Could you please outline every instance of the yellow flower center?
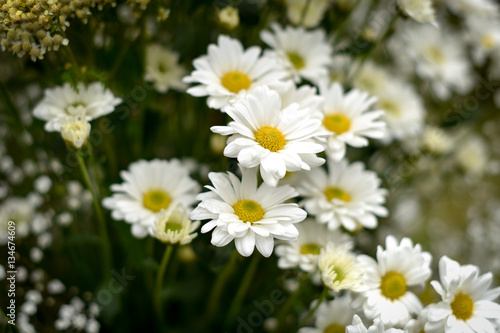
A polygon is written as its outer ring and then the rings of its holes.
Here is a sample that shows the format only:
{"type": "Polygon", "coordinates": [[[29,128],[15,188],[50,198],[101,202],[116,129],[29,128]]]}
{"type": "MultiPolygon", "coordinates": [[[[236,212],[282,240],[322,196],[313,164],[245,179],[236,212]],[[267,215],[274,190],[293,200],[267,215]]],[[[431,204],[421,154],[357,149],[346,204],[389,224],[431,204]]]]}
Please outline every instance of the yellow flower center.
{"type": "Polygon", "coordinates": [[[309,254],[318,255],[320,254],[321,246],[317,245],[319,244],[311,243],[307,243],[303,245],[302,244],[300,251],[303,254],[309,254]]]}
{"type": "Polygon", "coordinates": [[[303,66],[304,68],[304,61],[302,57],[298,54],[294,52],[288,52],[287,54],[290,61],[291,61],[293,65],[296,69],[301,69],[303,66]]]}
{"type": "Polygon", "coordinates": [[[428,46],[425,52],[429,59],[433,61],[435,63],[439,65],[443,63],[445,60],[445,56],[440,48],[436,45],[432,45],[428,46]]]}
{"type": "Polygon", "coordinates": [[[265,213],[262,207],[256,202],[252,200],[240,200],[233,205],[234,212],[238,217],[241,221],[253,223],[261,220],[265,213]]]}
{"type": "Polygon", "coordinates": [[[332,270],[336,275],[334,281],[342,282],[343,278],[344,280],[345,275],[343,271],[335,267],[333,267],[332,270]]]}
{"type": "Polygon", "coordinates": [[[251,82],[250,78],[245,74],[239,71],[232,71],[227,73],[223,76],[221,80],[221,84],[228,90],[234,93],[238,93],[241,90],[250,88],[251,82]]]}
{"type": "Polygon", "coordinates": [[[327,187],[324,191],[324,193],[328,201],[330,201],[333,199],[339,199],[348,202],[351,200],[350,195],[341,189],[340,188],[332,187],[327,187]]]}
{"type": "Polygon", "coordinates": [[[380,100],[378,104],[379,108],[383,110],[388,114],[396,117],[401,115],[402,111],[400,105],[389,100],[380,100]]]}
{"type": "Polygon", "coordinates": [[[160,211],[160,210],[168,207],[171,201],[171,199],[169,195],[163,191],[161,190],[150,190],[144,195],[143,199],[143,203],[144,207],[154,212],[156,212],[160,211]]]}
{"type": "Polygon", "coordinates": [[[451,308],[454,315],[457,319],[464,320],[468,320],[472,316],[474,307],[474,303],[472,299],[467,295],[459,292],[451,303],[451,308]]]}
{"type": "Polygon", "coordinates": [[[324,329],[323,333],[345,333],[345,326],[343,326],[336,324],[332,324],[330,325],[324,329]]]}
{"type": "Polygon", "coordinates": [[[173,232],[182,230],[182,225],[178,223],[174,222],[167,222],[165,225],[165,233],[169,231],[173,231],[173,232]]]}
{"type": "Polygon", "coordinates": [[[285,137],[281,131],[274,127],[270,126],[262,126],[258,131],[254,133],[255,140],[264,148],[269,150],[272,152],[276,152],[280,150],[285,146],[286,142],[285,137]]]}
{"type": "Polygon", "coordinates": [[[398,299],[406,293],[407,287],[405,278],[402,274],[395,272],[388,272],[382,279],[380,287],[382,295],[392,300],[398,299]]]}
{"type": "Polygon", "coordinates": [[[481,43],[484,47],[489,49],[495,46],[495,40],[491,35],[485,34],[487,35],[483,35],[481,39],[481,43]]]}
{"type": "Polygon", "coordinates": [[[161,73],[165,73],[167,72],[168,68],[164,63],[159,63],[158,67],[158,71],[161,73]]]}
{"type": "Polygon", "coordinates": [[[331,113],[326,115],[323,121],[323,124],[328,130],[337,134],[341,134],[349,130],[351,126],[351,122],[349,118],[345,115],[341,113],[331,113]]]}

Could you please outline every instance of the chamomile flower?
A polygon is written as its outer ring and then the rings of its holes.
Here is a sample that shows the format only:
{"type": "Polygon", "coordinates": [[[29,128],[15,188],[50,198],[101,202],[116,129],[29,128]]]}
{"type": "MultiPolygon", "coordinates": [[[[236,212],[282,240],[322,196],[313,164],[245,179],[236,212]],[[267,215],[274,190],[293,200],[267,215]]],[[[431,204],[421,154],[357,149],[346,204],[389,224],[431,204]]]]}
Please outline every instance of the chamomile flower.
{"type": "Polygon", "coordinates": [[[445,99],[449,97],[453,91],[463,94],[470,90],[472,86],[471,69],[466,57],[462,39],[443,29],[438,29],[429,25],[425,25],[407,24],[402,31],[402,48],[395,49],[395,56],[402,52],[412,60],[415,71],[419,77],[430,82],[435,95],[440,99],[445,99]]]}
{"type": "Polygon", "coordinates": [[[300,25],[309,28],[316,27],[320,23],[324,16],[325,12],[328,8],[330,6],[330,2],[327,0],[287,0],[285,1],[287,8],[287,16],[290,21],[295,25],[300,25]],[[307,11],[304,13],[305,9],[307,11]]]}
{"type": "Polygon", "coordinates": [[[145,55],[146,61],[144,80],[153,82],[156,90],[161,93],[166,93],[170,89],[180,90],[182,91],[187,88],[186,84],[181,81],[186,72],[184,68],[179,63],[179,54],[169,49],[157,44],[152,44],[147,46],[145,55]]]}
{"type": "Polygon", "coordinates": [[[184,78],[184,82],[189,83],[199,83],[199,85],[188,88],[187,93],[197,97],[204,96],[209,96],[207,102],[208,106],[215,109],[221,109],[227,105],[235,102],[241,97],[245,96],[248,92],[261,85],[277,85],[281,84],[281,80],[286,76],[286,72],[277,69],[276,61],[266,56],[261,56],[261,50],[258,46],[253,46],[244,51],[242,44],[237,40],[224,35],[219,35],[217,45],[211,43],[208,47],[208,55],[201,56],[193,61],[193,65],[195,69],[190,75],[184,78]]]}
{"type": "Polygon", "coordinates": [[[356,162],[349,165],[345,159],[339,162],[329,161],[328,166],[328,173],[322,168],[315,168],[308,173],[298,187],[298,191],[305,197],[303,201],[306,211],[316,216],[317,222],[327,224],[329,229],[334,230],[342,226],[348,230],[354,231],[362,227],[373,229],[378,225],[376,216],[387,216],[388,210],[383,206],[387,190],[379,188],[381,181],[374,172],[365,170],[362,162],[356,162]]]}
{"type": "Polygon", "coordinates": [[[281,99],[281,108],[284,109],[291,105],[292,103],[296,103],[299,105],[299,109],[308,109],[312,111],[316,111],[320,109],[322,104],[324,100],[323,96],[318,95],[316,88],[308,85],[304,85],[297,87],[293,81],[287,81],[280,85],[272,88],[277,91],[281,99]]]}
{"type": "Polygon", "coordinates": [[[347,326],[345,332],[348,333],[407,333],[400,329],[390,328],[386,330],[382,321],[377,318],[371,326],[367,328],[363,323],[358,315],[354,315],[352,322],[352,325],[347,326]]]}
{"type": "Polygon", "coordinates": [[[273,49],[265,52],[279,61],[280,67],[288,72],[290,78],[297,82],[302,78],[306,79],[316,84],[320,77],[325,77],[328,73],[328,68],[332,51],[332,48],[327,41],[324,31],[319,29],[312,31],[307,31],[301,27],[296,28],[289,26],[284,29],[276,23],[271,25],[272,32],[265,30],[260,33],[261,39],[273,49]]]}
{"type": "Polygon", "coordinates": [[[376,96],[382,92],[386,89],[388,83],[393,79],[388,71],[382,67],[377,65],[369,60],[362,64],[361,69],[357,72],[352,81],[352,85],[356,88],[367,92],[371,94],[376,96]]]}
{"type": "Polygon", "coordinates": [[[425,23],[430,23],[437,27],[435,15],[435,11],[432,4],[432,0],[398,0],[398,5],[404,13],[418,22],[425,23]]]}
{"type": "Polygon", "coordinates": [[[430,266],[432,256],[427,252],[422,252],[420,244],[414,246],[412,241],[408,238],[403,238],[399,245],[393,236],[387,236],[386,241],[386,247],[385,251],[380,245],[377,249],[377,261],[363,254],[358,258],[365,266],[364,285],[366,289],[362,294],[364,314],[370,319],[380,318],[385,325],[398,326],[406,325],[412,314],[418,314],[422,309],[422,304],[418,297],[408,289],[413,286],[422,286],[432,274],[430,266]]]}
{"type": "Polygon", "coordinates": [[[336,246],[338,245],[331,243],[321,250],[318,260],[318,264],[323,284],[328,288],[334,292],[337,293],[342,290],[348,290],[358,292],[362,291],[364,289],[363,282],[363,275],[365,270],[363,265],[358,259],[356,255],[350,251],[349,244],[336,246]]]}
{"type": "Polygon", "coordinates": [[[466,21],[468,29],[467,41],[473,46],[472,53],[472,57],[475,63],[479,65],[483,65],[489,55],[492,55],[500,49],[500,24],[499,19],[491,19],[471,18],[466,21]]]}
{"type": "Polygon", "coordinates": [[[498,4],[493,0],[445,0],[445,3],[449,6],[450,10],[457,14],[465,16],[471,16],[479,18],[494,17],[498,17],[500,8],[498,4]]]}
{"type": "Polygon", "coordinates": [[[339,83],[335,82],[328,87],[323,87],[321,92],[325,100],[320,113],[322,120],[323,129],[330,134],[327,140],[326,147],[326,151],[329,157],[336,161],[340,160],[345,156],[346,144],[355,147],[360,147],[367,146],[368,142],[367,138],[374,138],[379,139],[384,137],[384,130],[385,124],[380,119],[384,112],[380,110],[373,110],[371,106],[375,103],[376,98],[370,96],[366,93],[353,89],[345,94],[343,88],[339,83]]]}
{"type": "Polygon", "coordinates": [[[422,131],[424,127],[425,110],[421,98],[411,85],[395,77],[378,96],[377,107],[384,111],[382,118],[387,125],[384,138],[384,142],[389,142],[393,140],[401,140],[418,136],[422,131]]]}
{"type": "Polygon", "coordinates": [[[348,293],[344,295],[336,298],[332,301],[325,301],[320,304],[316,312],[315,327],[306,327],[299,329],[298,333],[344,333],[346,328],[352,321],[352,319],[356,312],[352,307],[352,300],[351,295],[348,293]]]}
{"type": "Polygon", "coordinates": [[[488,273],[480,275],[478,267],[471,265],[460,265],[455,261],[443,256],[439,262],[439,266],[440,282],[436,281],[430,282],[438,294],[442,297],[442,301],[436,304],[429,305],[428,310],[428,321],[425,326],[425,332],[432,333],[442,332],[446,333],[463,332],[478,332],[491,333],[496,332],[494,327],[495,321],[500,320],[500,305],[492,301],[500,295],[500,288],[488,289],[492,282],[493,277],[492,273],[488,273]]]}
{"type": "Polygon", "coordinates": [[[326,248],[327,244],[334,244],[338,246],[344,246],[348,248],[352,247],[352,242],[349,236],[339,231],[328,230],[325,225],[319,224],[312,219],[307,219],[296,226],[299,232],[299,235],[296,242],[289,242],[282,244],[276,246],[276,254],[279,256],[278,265],[281,269],[286,269],[298,267],[305,272],[310,272],[317,269],[318,257],[322,248],[326,248]]]}
{"type": "Polygon", "coordinates": [[[191,204],[195,202],[195,197],[198,192],[199,186],[195,181],[190,178],[187,168],[179,161],[175,159],[169,161],[156,159],[151,161],[142,160],[132,163],[127,171],[122,171],[121,176],[124,183],[111,185],[111,190],[115,193],[110,197],[103,199],[103,206],[112,210],[111,216],[116,220],[123,220],[128,223],[132,224],[132,234],[138,238],[142,238],[152,231],[161,210],[180,204],[189,213],[191,204]]]}
{"type": "Polygon", "coordinates": [[[44,90],[44,97],[37,105],[33,111],[35,117],[46,121],[45,126],[45,130],[51,132],[56,131],[60,131],[64,121],[69,118],[77,116],[83,116],[85,120],[90,121],[94,119],[110,113],[114,110],[116,105],[120,104],[122,100],[114,96],[110,90],[105,88],[101,82],[95,82],[86,86],[82,83],[79,83],[76,90],[66,83],[62,86],[44,90]]]}
{"type": "Polygon", "coordinates": [[[161,210],[156,219],[151,233],[152,233],[154,237],[165,243],[175,244],[178,243],[182,245],[190,243],[198,234],[193,232],[199,227],[200,223],[199,221],[192,222],[183,207],[180,205],[170,207],[166,209],[161,210]]]}
{"type": "Polygon", "coordinates": [[[322,135],[318,130],[321,124],[320,120],[311,117],[309,110],[300,110],[298,103],[293,103],[286,108],[282,109],[281,100],[277,92],[273,91],[266,87],[258,87],[233,105],[226,107],[225,111],[234,121],[225,126],[215,126],[210,129],[214,132],[223,135],[230,135],[223,155],[228,157],[237,158],[239,163],[244,167],[249,168],[260,166],[260,172],[263,179],[269,186],[276,186],[279,180],[283,178],[287,171],[292,172],[303,170],[309,170],[324,163],[324,160],[315,155],[325,149],[322,145],[311,140],[322,135]]]}
{"type": "Polygon", "coordinates": [[[201,193],[197,198],[201,201],[189,216],[195,220],[211,220],[202,227],[201,232],[206,233],[213,230],[211,242],[214,246],[220,247],[225,246],[234,240],[237,251],[244,256],[249,256],[253,253],[255,246],[264,257],[270,257],[274,247],[274,239],[293,241],[298,237],[298,231],[294,224],[303,220],[306,216],[306,212],[299,208],[296,203],[283,203],[299,194],[294,189],[287,185],[273,188],[265,184],[257,185],[257,168],[250,169],[240,168],[242,173],[241,182],[233,173],[210,173],[209,177],[212,182],[213,186],[206,186],[211,192],[201,193]]]}

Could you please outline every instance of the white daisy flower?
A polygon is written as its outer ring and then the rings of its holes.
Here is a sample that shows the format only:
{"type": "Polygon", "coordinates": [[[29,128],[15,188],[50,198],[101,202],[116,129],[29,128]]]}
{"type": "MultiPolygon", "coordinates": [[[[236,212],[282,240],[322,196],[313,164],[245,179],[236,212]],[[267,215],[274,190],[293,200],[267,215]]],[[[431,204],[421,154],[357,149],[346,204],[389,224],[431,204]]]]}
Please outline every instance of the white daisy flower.
{"type": "Polygon", "coordinates": [[[301,27],[296,28],[289,26],[284,29],[275,23],[271,25],[273,32],[265,30],[260,33],[261,39],[273,49],[272,51],[266,51],[266,53],[277,59],[282,68],[289,73],[289,77],[298,83],[302,77],[316,84],[319,78],[327,76],[329,63],[332,52],[332,48],[326,39],[324,31],[319,29],[312,31],[307,31],[301,27]]]}
{"type": "Polygon", "coordinates": [[[424,308],[418,315],[416,319],[410,319],[404,326],[404,330],[408,333],[418,333],[425,332],[424,329],[426,322],[427,324],[428,318],[427,316],[428,312],[428,308],[424,308]]]}
{"type": "Polygon", "coordinates": [[[280,85],[272,88],[277,91],[281,99],[281,108],[284,109],[291,105],[292,103],[296,103],[299,105],[299,109],[308,109],[312,111],[320,110],[322,104],[324,100],[323,96],[318,95],[316,88],[308,85],[303,85],[297,88],[297,87],[293,81],[287,81],[280,85]]]}
{"type": "Polygon", "coordinates": [[[351,295],[348,293],[340,297],[336,297],[333,301],[325,301],[320,304],[316,312],[315,327],[306,327],[299,329],[298,333],[345,333],[346,327],[350,324],[355,313],[355,311],[352,307],[352,300],[351,295]]]}
{"type": "Polygon", "coordinates": [[[248,92],[261,85],[270,85],[272,86],[281,84],[281,80],[286,76],[286,72],[277,69],[276,61],[266,56],[261,56],[261,50],[258,46],[253,46],[244,51],[242,44],[237,40],[224,35],[219,35],[217,45],[211,43],[208,47],[208,55],[201,56],[193,61],[193,65],[195,69],[190,75],[184,78],[184,82],[191,83],[199,83],[201,84],[188,89],[187,93],[197,97],[202,96],[209,96],[207,102],[208,106],[215,109],[221,109],[227,105],[233,103],[248,92]]]}
{"type": "Polygon", "coordinates": [[[397,3],[401,10],[410,17],[414,19],[415,21],[423,23],[430,23],[437,27],[435,15],[435,11],[431,0],[398,0],[397,3]]]}
{"type": "Polygon", "coordinates": [[[403,238],[399,245],[395,237],[389,235],[386,239],[386,250],[378,245],[377,252],[377,260],[362,254],[359,259],[365,266],[364,285],[366,289],[362,294],[364,314],[370,319],[380,318],[385,325],[402,326],[406,324],[413,314],[417,314],[423,309],[422,304],[418,297],[407,288],[414,286],[422,286],[430,277],[432,273],[430,266],[432,258],[429,252],[422,252],[420,244],[414,246],[412,241],[408,238],[403,238]]]}
{"type": "Polygon", "coordinates": [[[115,97],[110,90],[105,88],[101,82],[95,82],[86,86],[82,83],[77,84],[77,91],[74,90],[68,82],[62,86],[44,90],[44,97],[37,105],[34,109],[33,113],[35,117],[46,121],[45,126],[45,131],[60,131],[64,120],[76,116],[84,116],[87,121],[91,120],[110,113],[114,110],[115,106],[123,101],[119,98],[115,97]]]}
{"type": "Polygon", "coordinates": [[[363,282],[363,275],[365,271],[363,264],[359,261],[357,256],[349,250],[349,244],[337,246],[331,242],[323,250],[322,248],[318,260],[318,264],[323,284],[334,292],[337,293],[343,290],[348,290],[358,292],[362,291],[364,289],[363,282]]]}
{"type": "Polygon", "coordinates": [[[111,185],[111,190],[115,193],[110,197],[104,198],[102,204],[108,209],[112,210],[111,216],[116,220],[123,220],[128,223],[132,224],[132,234],[138,238],[143,238],[152,233],[155,222],[161,210],[180,204],[186,211],[190,212],[190,205],[194,203],[200,186],[189,177],[189,173],[187,169],[180,161],[173,159],[169,161],[156,159],[151,161],[140,160],[129,165],[129,169],[120,173],[124,183],[111,185]]]}
{"type": "Polygon", "coordinates": [[[174,89],[183,91],[187,88],[186,84],[182,82],[182,77],[186,74],[186,70],[179,64],[179,54],[158,44],[151,44],[146,47],[146,51],[145,58],[146,62],[145,67],[145,73],[144,80],[153,82],[156,90],[161,93],[166,93],[170,89],[174,89]]]}
{"type": "Polygon", "coordinates": [[[294,224],[305,219],[307,213],[299,208],[296,203],[283,203],[299,194],[294,189],[287,185],[273,188],[265,184],[257,185],[257,172],[256,168],[251,169],[241,168],[242,176],[241,182],[233,173],[210,173],[209,177],[212,182],[213,186],[206,186],[211,192],[201,193],[197,198],[201,201],[191,214],[192,220],[200,220],[211,219],[201,229],[202,234],[213,230],[211,242],[214,246],[222,247],[234,240],[237,251],[244,256],[249,256],[253,253],[255,246],[264,257],[269,257],[273,251],[274,239],[287,240],[291,241],[297,238],[298,232],[294,224]]]}
{"type": "Polygon", "coordinates": [[[403,46],[394,53],[397,58],[400,52],[409,57],[413,60],[413,65],[418,76],[431,82],[432,88],[436,96],[441,99],[445,99],[449,97],[453,91],[463,94],[468,92],[472,86],[471,69],[465,53],[464,46],[460,37],[448,32],[444,29],[438,29],[429,25],[407,24],[402,31],[402,38],[403,46]]]}
{"type": "Polygon", "coordinates": [[[307,212],[314,215],[319,223],[326,223],[329,229],[333,230],[342,226],[351,232],[363,227],[374,229],[378,224],[376,216],[386,217],[388,213],[386,208],[382,206],[385,202],[386,190],[379,188],[381,181],[374,172],[365,170],[363,163],[357,162],[349,165],[345,159],[337,163],[329,160],[328,167],[328,173],[322,168],[315,168],[305,176],[298,189],[301,195],[305,197],[303,203],[307,212]]]}
{"type": "Polygon", "coordinates": [[[318,130],[321,124],[320,120],[311,117],[309,110],[300,110],[298,104],[294,103],[282,110],[281,100],[277,92],[273,91],[266,87],[258,87],[232,106],[228,106],[224,110],[234,121],[225,126],[215,126],[210,128],[213,132],[223,135],[231,135],[224,151],[225,156],[238,159],[239,163],[244,167],[249,168],[260,166],[260,172],[263,179],[269,186],[276,186],[279,180],[283,178],[287,171],[309,170],[324,163],[323,159],[317,157],[316,153],[323,152],[324,146],[311,140],[322,135],[318,130]]]}
{"type": "Polygon", "coordinates": [[[498,18],[494,19],[474,18],[467,19],[466,21],[468,29],[467,40],[473,46],[472,51],[472,57],[475,63],[482,66],[485,62],[488,56],[498,52],[500,48],[500,21],[498,18]]]}
{"type": "Polygon", "coordinates": [[[343,88],[339,83],[335,82],[328,87],[322,87],[321,94],[326,99],[318,116],[322,119],[323,129],[329,133],[326,145],[326,150],[328,157],[336,161],[340,161],[345,156],[346,148],[346,144],[355,147],[363,147],[368,145],[368,138],[373,138],[380,139],[384,137],[384,130],[385,124],[380,119],[384,112],[380,110],[373,110],[372,106],[377,99],[369,96],[368,93],[353,89],[345,94],[343,88]]]}
{"type": "Polygon", "coordinates": [[[175,244],[178,243],[182,245],[190,243],[198,234],[193,232],[199,227],[200,221],[192,222],[182,205],[180,204],[174,206],[170,205],[170,207],[166,209],[162,209],[156,218],[154,226],[151,233],[154,237],[165,243],[175,244]]]}
{"type": "Polygon", "coordinates": [[[385,90],[389,82],[392,81],[393,77],[386,69],[382,67],[377,65],[368,59],[365,63],[363,63],[361,68],[356,74],[352,81],[352,85],[356,88],[367,92],[371,94],[376,96],[385,90]]]}
{"type": "Polygon", "coordinates": [[[401,80],[394,78],[378,96],[377,107],[384,111],[382,119],[387,125],[385,135],[383,140],[387,143],[393,140],[401,140],[418,136],[422,131],[424,127],[425,109],[421,98],[415,91],[413,86],[401,80]]]}
{"type": "Polygon", "coordinates": [[[407,332],[400,329],[390,328],[386,330],[382,321],[377,318],[371,326],[367,328],[363,323],[358,315],[354,315],[352,322],[352,325],[347,326],[345,332],[348,333],[405,333],[407,332]]]}
{"type": "Polygon", "coordinates": [[[9,228],[8,222],[11,221],[15,222],[15,237],[21,239],[27,237],[30,232],[30,225],[35,215],[36,205],[27,198],[17,197],[9,197],[0,206],[0,245],[7,245],[9,233],[8,232],[9,228]]]}
{"type": "Polygon", "coordinates": [[[298,238],[296,242],[288,242],[284,244],[277,245],[275,252],[279,256],[278,267],[282,269],[286,269],[298,267],[305,272],[311,272],[317,270],[318,259],[321,249],[325,248],[330,243],[339,246],[344,246],[350,249],[352,246],[352,241],[349,236],[339,231],[328,230],[325,225],[319,224],[312,219],[307,219],[296,226],[299,232],[298,238]]]}
{"type": "Polygon", "coordinates": [[[287,14],[288,19],[295,25],[299,25],[303,26],[307,28],[312,28],[318,26],[324,16],[325,12],[330,5],[330,0],[286,0],[287,14]],[[304,13],[305,9],[307,11],[304,13]]]}
{"type": "Polygon", "coordinates": [[[474,16],[479,18],[492,17],[498,17],[500,8],[498,4],[493,0],[445,0],[445,2],[448,6],[452,12],[465,16],[474,16]]]}
{"type": "Polygon", "coordinates": [[[491,333],[497,332],[494,327],[494,322],[500,320],[500,305],[492,301],[500,295],[500,287],[488,290],[493,280],[493,276],[491,272],[485,274],[479,275],[479,267],[471,265],[461,265],[445,256],[439,260],[439,266],[440,282],[436,281],[430,282],[438,294],[442,297],[442,301],[437,304],[432,304],[428,306],[428,321],[425,327],[425,332],[430,333],[444,332],[445,333],[459,332],[468,333],[478,332],[491,333]]]}

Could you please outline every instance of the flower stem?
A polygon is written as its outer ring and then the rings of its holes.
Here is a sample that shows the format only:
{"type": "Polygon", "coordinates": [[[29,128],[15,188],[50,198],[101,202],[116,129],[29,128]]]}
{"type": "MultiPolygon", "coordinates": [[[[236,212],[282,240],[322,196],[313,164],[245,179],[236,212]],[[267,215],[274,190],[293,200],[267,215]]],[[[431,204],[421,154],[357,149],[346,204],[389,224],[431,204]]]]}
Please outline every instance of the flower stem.
{"type": "Polygon", "coordinates": [[[174,247],[172,244],[168,244],[166,247],[156,278],[155,287],[155,292],[154,296],[156,309],[158,318],[160,322],[163,322],[162,297],[161,296],[162,292],[162,288],[164,277],[165,272],[170,258],[174,247]]]}
{"type": "Polygon", "coordinates": [[[289,296],[277,316],[278,324],[278,328],[277,326],[276,332],[280,332],[285,331],[284,329],[286,325],[285,322],[285,318],[286,316],[289,312],[296,300],[299,296],[304,285],[309,275],[304,273],[302,277],[299,281],[299,285],[298,285],[296,290],[289,296]]]}
{"type": "Polygon", "coordinates": [[[214,313],[216,313],[220,305],[220,300],[221,294],[225,285],[226,285],[227,281],[235,267],[239,254],[235,249],[230,259],[219,274],[212,289],[210,294],[205,312],[200,322],[200,327],[205,328],[207,323],[211,318],[214,313]]]}
{"type": "Polygon", "coordinates": [[[93,199],[93,204],[95,212],[97,216],[99,231],[101,239],[102,250],[104,251],[104,255],[102,256],[103,264],[103,271],[104,281],[107,281],[111,273],[111,251],[110,242],[105,223],[104,216],[102,212],[98,196],[97,196],[93,186],[85,163],[80,153],[76,153],[80,169],[87,187],[91,192],[93,199]]]}
{"type": "Polygon", "coordinates": [[[242,303],[254,276],[257,267],[261,257],[259,254],[254,254],[251,262],[239,287],[237,292],[230,306],[229,310],[229,314],[226,318],[226,326],[229,326],[237,316],[240,311],[242,303]]]}
{"type": "Polygon", "coordinates": [[[326,298],[326,297],[328,294],[329,290],[328,288],[324,288],[324,289],[316,303],[310,310],[300,323],[299,326],[300,327],[301,327],[305,326],[310,319],[315,313],[321,304],[326,298]]]}

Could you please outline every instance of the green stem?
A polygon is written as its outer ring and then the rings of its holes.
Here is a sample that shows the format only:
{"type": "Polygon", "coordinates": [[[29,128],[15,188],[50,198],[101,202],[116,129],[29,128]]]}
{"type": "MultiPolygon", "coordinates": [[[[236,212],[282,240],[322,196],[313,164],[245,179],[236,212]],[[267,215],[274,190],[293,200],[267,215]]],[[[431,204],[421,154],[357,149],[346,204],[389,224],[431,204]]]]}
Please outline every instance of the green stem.
{"type": "Polygon", "coordinates": [[[219,274],[208,298],[207,308],[206,306],[205,312],[200,322],[202,328],[206,328],[207,321],[211,319],[214,313],[216,313],[220,305],[220,299],[223,289],[226,284],[228,279],[233,271],[237,261],[240,255],[235,249],[230,259],[223,269],[219,274]]]}
{"type": "Polygon", "coordinates": [[[100,197],[101,189],[103,188],[101,185],[100,175],[97,168],[97,164],[94,157],[92,145],[87,143],[87,147],[90,159],[90,163],[95,177],[95,181],[97,189],[96,194],[99,198],[100,197]]]}
{"type": "Polygon", "coordinates": [[[307,0],[307,1],[301,14],[301,18],[299,24],[299,26],[302,26],[305,19],[305,17],[310,6],[311,0],[307,0]]]}
{"type": "Polygon", "coordinates": [[[102,257],[103,263],[103,269],[104,281],[107,281],[110,276],[111,272],[111,251],[110,242],[105,223],[103,212],[102,212],[98,196],[97,196],[93,186],[85,163],[80,153],[76,153],[76,154],[81,172],[87,187],[91,192],[93,199],[93,205],[97,216],[98,224],[102,247],[104,254],[102,257]]]}
{"type": "Polygon", "coordinates": [[[170,258],[174,247],[172,244],[168,244],[166,247],[159,269],[156,277],[155,288],[155,292],[154,296],[156,309],[158,318],[160,322],[163,322],[162,297],[161,296],[162,292],[162,288],[164,277],[165,272],[170,258]]]}
{"type": "Polygon", "coordinates": [[[328,288],[324,288],[324,289],[316,303],[310,310],[301,322],[300,321],[299,327],[301,327],[305,326],[310,319],[315,313],[321,304],[326,298],[328,294],[329,290],[328,288]]]}
{"type": "Polygon", "coordinates": [[[254,254],[254,255],[241,283],[237,292],[230,306],[229,310],[229,314],[226,318],[226,323],[228,327],[239,314],[243,300],[253,279],[261,257],[259,254],[254,254]]]}
{"type": "Polygon", "coordinates": [[[304,286],[305,282],[309,276],[308,274],[303,274],[302,278],[299,281],[299,285],[298,285],[296,290],[288,297],[285,303],[281,309],[277,317],[278,322],[278,326],[276,330],[276,332],[280,332],[284,331],[285,325],[286,327],[285,318],[286,316],[289,312],[296,300],[299,296],[301,292],[302,287],[304,286]]]}

